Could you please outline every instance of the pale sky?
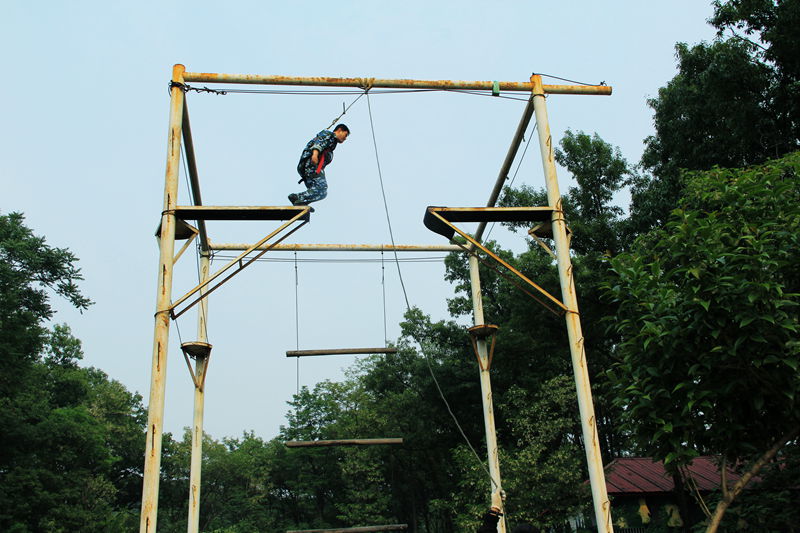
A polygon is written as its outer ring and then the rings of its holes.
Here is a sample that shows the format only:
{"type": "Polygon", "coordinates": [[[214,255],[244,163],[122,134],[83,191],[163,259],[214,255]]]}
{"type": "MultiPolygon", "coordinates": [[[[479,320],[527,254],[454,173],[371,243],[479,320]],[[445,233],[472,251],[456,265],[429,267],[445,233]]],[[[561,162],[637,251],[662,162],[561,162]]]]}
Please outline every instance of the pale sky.
{"type": "MultiPolygon", "coordinates": [[[[130,2],[110,1],[37,2],[4,0],[0,18],[2,125],[0,132],[0,212],[22,211],[30,227],[51,245],[72,249],[86,278],[80,288],[97,303],[82,315],[57,302],[56,322],[66,322],[83,342],[86,365],[96,366],[146,398],[149,394],[158,253],[154,232],[162,210],[169,100],[167,86],[174,63],[183,63],[189,71],[271,75],[525,81],[534,72],[614,86],[611,97],[554,95],[546,101],[554,140],[567,129],[598,133],[634,163],[640,158],[643,139],[653,131],[647,100],[675,74],[674,43],[712,39],[710,3],[696,0],[587,2],[497,1],[313,2],[233,1],[130,2]]],[[[525,104],[521,101],[451,93],[373,94],[370,99],[391,221],[397,244],[447,244],[422,226],[425,205],[485,206],[525,104]]],[[[294,256],[269,252],[266,256],[288,261],[257,263],[237,276],[210,298],[209,340],[214,346],[207,383],[205,430],[214,437],[239,436],[247,429],[268,440],[278,432],[297,382],[295,362],[284,355],[296,345],[294,256]]],[[[294,166],[305,143],[334,119],[355,95],[191,94],[187,95],[204,204],[210,205],[287,205],[286,194],[300,190],[294,166]]],[[[384,331],[380,254],[306,253],[298,254],[299,349],[383,346],[384,331]]],[[[329,197],[317,205],[311,222],[286,242],[386,244],[390,242],[379,184],[366,98],[361,98],[342,119],[353,132],[328,169],[329,197]]],[[[441,261],[401,264],[410,302],[437,320],[448,318],[445,299],[453,295],[441,261]]],[[[179,436],[192,419],[193,390],[175,327],[171,328],[165,428],[179,436]]],[[[405,306],[391,255],[384,256],[388,338],[396,340],[405,306]]],[[[208,223],[214,242],[254,242],[276,227],[271,223],[208,223]]],[[[339,380],[354,357],[304,359],[298,381],[309,386],[323,379],[339,380]]],[[[536,144],[526,154],[514,184],[544,185],[536,144]]],[[[175,297],[196,284],[195,253],[187,252],[176,266],[175,297]]],[[[180,338],[195,339],[196,313],[179,318],[180,338]]],[[[496,228],[492,236],[521,250],[524,242],[496,228]]],[[[187,186],[181,173],[181,204],[187,203],[187,186]]],[[[569,186],[567,174],[560,172],[562,192],[569,186]]]]}

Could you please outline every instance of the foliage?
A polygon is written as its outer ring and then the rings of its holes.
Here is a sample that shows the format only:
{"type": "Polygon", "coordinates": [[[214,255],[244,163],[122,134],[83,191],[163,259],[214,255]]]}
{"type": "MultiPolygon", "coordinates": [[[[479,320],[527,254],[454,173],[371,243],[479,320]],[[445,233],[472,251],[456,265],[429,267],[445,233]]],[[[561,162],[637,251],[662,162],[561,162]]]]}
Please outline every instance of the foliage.
{"type": "Polygon", "coordinates": [[[653,175],[638,177],[632,191],[631,232],[638,234],[663,224],[683,193],[681,170],[709,170],[715,165],[735,168],[759,163],[792,152],[800,147],[800,5],[797,0],[718,0],[714,3],[715,13],[710,22],[719,30],[716,41],[690,46],[682,42],[675,45],[679,73],[659,90],[657,97],[647,101],[654,112],[655,134],[645,140],[646,148],[640,164],[653,175]],[[732,35],[725,39],[726,29],[732,35]]]}
{"type": "Polygon", "coordinates": [[[56,325],[49,331],[44,325],[54,314],[49,300],[52,293],[63,297],[79,309],[85,309],[92,303],[81,294],[76,284],[81,278],[75,256],[65,249],[51,247],[24,225],[22,214],[0,215],[0,420],[3,430],[0,434],[0,529],[11,531],[101,531],[130,528],[136,522],[140,464],[143,451],[143,411],[140,398],[130,393],[99,370],[80,368],[77,363],[83,358],[81,344],[65,325],[56,325]]]}
{"type": "Polygon", "coordinates": [[[611,260],[616,278],[609,286],[610,296],[620,305],[616,329],[624,339],[618,350],[619,361],[610,373],[620,406],[625,407],[627,423],[644,447],[646,453],[669,462],[684,462],[699,453],[722,453],[733,460],[767,448],[789,420],[797,421],[797,404],[800,388],[797,371],[800,364],[800,345],[797,341],[800,244],[800,204],[798,176],[800,153],[784,159],[742,171],[718,169],[690,176],[684,208],[675,211],[666,228],[641,237],[633,251],[611,260]]]}

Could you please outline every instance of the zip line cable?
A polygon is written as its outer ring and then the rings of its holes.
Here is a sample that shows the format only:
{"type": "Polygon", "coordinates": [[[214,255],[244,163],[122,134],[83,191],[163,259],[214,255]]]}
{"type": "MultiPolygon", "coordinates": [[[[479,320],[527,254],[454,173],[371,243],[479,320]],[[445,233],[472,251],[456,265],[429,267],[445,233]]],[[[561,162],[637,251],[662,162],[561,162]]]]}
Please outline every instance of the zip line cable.
{"type": "MultiPolygon", "coordinates": [[[[238,94],[288,95],[295,96],[333,96],[356,95],[362,96],[366,93],[362,90],[312,90],[272,89],[231,89],[217,90],[206,87],[198,88],[184,84],[182,89],[186,92],[192,91],[200,93],[210,93],[219,95],[238,94]]],[[[492,93],[490,90],[449,89],[445,88],[437,89],[376,89],[372,88],[368,91],[373,94],[403,94],[449,92],[480,96],[490,96],[496,98],[523,101],[527,102],[529,98],[524,98],[492,93]]]]}
{"type": "MultiPolygon", "coordinates": [[[[488,467],[480,457],[468,438],[451,407],[440,385],[435,373],[423,340],[419,339],[415,339],[419,346],[428,368],[429,372],[439,394],[447,410],[454,422],[459,432],[481,466],[486,472],[495,487],[500,487],[499,483],[492,475],[488,467]]],[[[382,175],[374,127],[374,123],[368,91],[364,91],[367,95],[367,100],[371,130],[380,184],[390,237],[393,247],[395,244],[382,175]]],[[[403,281],[402,275],[396,249],[394,255],[396,265],[406,305],[407,311],[411,310],[405,285],[403,281]]]]}

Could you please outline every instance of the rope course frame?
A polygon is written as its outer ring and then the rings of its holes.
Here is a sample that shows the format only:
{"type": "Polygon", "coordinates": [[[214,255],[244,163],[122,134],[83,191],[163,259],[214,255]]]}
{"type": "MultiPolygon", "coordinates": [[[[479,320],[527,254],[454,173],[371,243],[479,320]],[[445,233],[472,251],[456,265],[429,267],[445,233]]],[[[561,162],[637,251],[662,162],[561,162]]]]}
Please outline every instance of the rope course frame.
{"type": "MultiPolygon", "coordinates": [[[[173,69],[169,90],[171,98],[164,202],[159,233],[159,271],[155,320],[153,358],[148,418],[140,531],[144,533],[155,531],[158,505],[157,498],[160,473],[161,438],[163,429],[164,390],[170,318],[175,319],[197,303],[207,305],[207,295],[222,283],[209,287],[209,283],[222,272],[200,281],[199,285],[173,304],[171,296],[174,263],[180,258],[174,256],[176,229],[182,208],[176,204],[180,156],[184,154],[184,166],[189,178],[193,205],[202,206],[186,101],[187,92],[225,95],[229,93],[262,92],[266,94],[345,94],[345,91],[302,90],[278,92],[241,89],[192,88],[188,83],[334,87],[356,89],[349,94],[359,95],[332,124],[336,123],[363,95],[367,97],[379,175],[382,179],[370,103],[370,93],[443,91],[528,101],[529,106],[520,124],[523,135],[529,120],[531,107],[535,110],[544,170],[548,186],[548,200],[555,214],[552,222],[563,292],[575,291],[568,256],[562,273],[563,255],[566,241],[565,224],[561,212],[550,136],[544,100],[550,94],[610,95],[613,89],[606,85],[544,85],[541,75],[533,74],[528,82],[521,82],[381,79],[369,78],[312,78],[187,72],[183,65],[177,64],[173,69]],[[177,314],[175,308],[195,293],[201,294],[177,314]],[[531,95],[524,99],[507,96],[500,93],[522,92],[531,95]]],[[[584,406],[581,402],[582,387],[576,370],[576,383],[589,465],[598,531],[612,532],[608,499],[602,481],[602,493],[595,493],[602,479],[602,461],[597,462],[588,448],[590,440],[595,445],[598,438],[590,416],[588,425],[584,406]]],[[[503,507],[504,494],[501,487],[496,454],[488,440],[494,431],[492,422],[491,428],[487,425],[487,445],[489,453],[489,476],[492,482],[492,503],[503,507]]],[[[271,248],[278,249],[278,243],[265,244],[269,236],[226,265],[223,270],[238,264],[237,272],[256,261],[271,248]],[[245,257],[252,252],[256,257],[245,257]]],[[[207,261],[216,253],[207,237],[203,218],[198,226],[198,249],[207,261]]],[[[568,329],[580,328],[577,304],[564,296],[568,329]]],[[[585,353],[581,334],[574,343],[570,332],[573,367],[581,363],[585,368],[585,353]]],[[[403,285],[397,253],[401,250],[394,243],[386,200],[383,193],[395,262],[403,285]]],[[[476,339],[479,364],[486,351],[485,338],[476,339]]],[[[307,209],[303,216],[294,216],[291,221],[301,222],[289,235],[311,219],[307,209]]],[[[205,309],[199,318],[200,328],[206,328],[205,309]]],[[[515,140],[508,154],[515,155],[520,144],[515,140]]],[[[496,191],[508,177],[504,175],[495,186],[496,191]]],[[[499,533],[505,533],[505,522],[499,524],[499,533]]],[[[420,343],[421,350],[430,366],[424,345],[420,343]]],[[[331,531],[356,531],[353,527],[331,531]]],[[[406,306],[411,309],[404,286],[406,306]]],[[[191,495],[199,502],[199,491],[191,495]]],[[[474,319],[478,325],[478,308],[474,319]]],[[[493,195],[490,206],[498,199],[493,195]]],[[[193,460],[197,450],[192,447],[193,460]]],[[[474,262],[470,259],[471,273],[474,262]]]]}

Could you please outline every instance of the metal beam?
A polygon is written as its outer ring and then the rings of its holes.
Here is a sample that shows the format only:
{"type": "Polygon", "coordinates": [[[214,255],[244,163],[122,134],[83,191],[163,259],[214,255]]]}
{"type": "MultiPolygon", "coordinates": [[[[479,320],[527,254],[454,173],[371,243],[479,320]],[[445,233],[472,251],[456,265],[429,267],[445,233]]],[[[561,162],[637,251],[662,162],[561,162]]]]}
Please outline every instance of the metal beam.
{"type": "Polygon", "coordinates": [[[304,206],[300,212],[288,221],[230,261],[216,272],[185,294],[169,307],[172,318],[176,319],[199,301],[203,300],[210,294],[236,274],[254,262],[271,249],[271,245],[264,246],[268,240],[275,236],[295,222],[300,223],[279,238],[277,243],[286,238],[308,222],[309,206],[304,206]],[[237,263],[238,267],[230,274],[212,286],[211,283],[218,277],[237,263]],[[200,296],[191,301],[181,311],[176,312],[177,307],[183,303],[200,290],[200,296]],[[246,257],[259,247],[263,247],[252,257],[246,257]]]}
{"type": "MultiPolygon", "coordinates": [[[[505,159],[500,170],[494,187],[487,203],[487,207],[494,207],[501,191],[505,183],[508,178],[508,174],[512,165],[534,112],[533,97],[531,96],[521,118],[505,159]]],[[[487,222],[480,222],[474,236],[477,241],[481,241],[487,222]]]]}
{"type": "Polygon", "coordinates": [[[345,348],[343,349],[302,350],[286,351],[286,357],[322,356],[329,355],[343,355],[366,354],[392,354],[397,352],[397,348],[345,348]]]}
{"type": "MultiPolygon", "coordinates": [[[[457,252],[463,252],[462,248],[456,245],[382,245],[360,244],[279,244],[269,248],[274,251],[332,251],[343,252],[347,251],[364,252],[457,252]]],[[[239,251],[249,249],[252,244],[242,243],[218,243],[210,242],[210,248],[215,251],[239,251]]]]}
{"type": "MultiPolygon", "coordinates": [[[[191,190],[195,205],[200,206],[202,203],[199,180],[193,143],[189,119],[188,109],[184,96],[183,117],[183,123],[182,132],[191,190]]],[[[199,233],[201,250],[208,251],[208,240],[206,228],[204,220],[198,220],[198,229],[199,233]]]]}
{"type": "MultiPolygon", "coordinates": [[[[477,255],[477,250],[481,250],[488,256],[540,293],[565,312],[569,310],[563,303],[490,250],[476,240],[471,236],[451,223],[449,219],[442,217],[449,212],[463,211],[467,214],[475,209],[463,208],[441,208],[429,207],[426,212],[426,217],[428,216],[443,223],[444,227],[448,227],[463,237],[470,245],[460,245],[470,254],[496,270],[500,274],[546,308],[555,314],[560,313],[547,303],[526,289],[515,280],[493,265],[477,255]]],[[[426,226],[435,231],[430,223],[426,220],[426,226]]],[[[517,208],[494,208],[498,211],[505,209],[519,209],[517,208]]],[[[530,208],[534,210],[539,208],[530,208]]]]}
{"type": "Polygon", "coordinates": [[[169,119],[168,144],[165,178],[164,200],[160,226],[161,230],[159,241],[160,251],[157,284],[157,294],[147,427],[140,520],[140,533],[155,533],[157,519],[166,381],[166,373],[169,332],[169,312],[173,278],[176,219],[173,211],[177,203],[181,140],[182,110],[185,95],[180,86],[183,82],[184,65],[177,65],[173,68],[169,119]]]}
{"type": "MultiPolygon", "coordinates": [[[[297,86],[350,87],[365,89],[378,88],[448,90],[481,90],[492,91],[497,82],[493,81],[426,80],[397,79],[325,77],[301,77],[265,75],[185,72],[184,78],[186,82],[243,84],[297,86]]],[[[613,87],[604,85],[543,85],[546,94],[610,95],[613,87]]],[[[500,81],[499,86],[500,91],[523,92],[531,92],[533,88],[532,82],[516,82],[500,81]]]]}
{"type": "MultiPolygon", "coordinates": [[[[499,452],[496,433],[490,373],[491,360],[487,348],[486,337],[477,338],[473,337],[479,365],[479,378],[480,382],[487,455],[487,460],[490,477],[490,496],[492,506],[504,510],[503,493],[499,461],[499,452]]],[[[477,255],[471,254],[469,260],[470,283],[473,308],[473,320],[476,327],[485,325],[482,301],[482,293],[477,255]]],[[[506,533],[506,528],[505,520],[499,520],[497,527],[497,533],[506,533]]]]}
{"type": "Polygon", "coordinates": [[[562,202],[557,177],[553,145],[547,114],[545,92],[541,83],[541,77],[533,75],[530,80],[536,87],[534,91],[534,102],[540,149],[549,205],[553,206],[552,219],[552,231],[556,250],[558,270],[563,302],[567,309],[565,317],[574,377],[577,392],[579,411],[593,501],[593,506],[598,533],[613,533],[610,503],[607,493],[595,414],[593,406],[590,381],[588,373],[585,348],[572,269],[566,225],[562,209],[562,202]]]}

